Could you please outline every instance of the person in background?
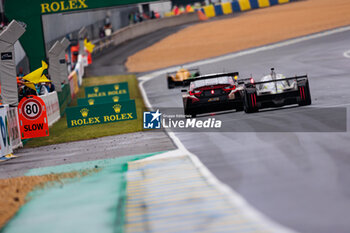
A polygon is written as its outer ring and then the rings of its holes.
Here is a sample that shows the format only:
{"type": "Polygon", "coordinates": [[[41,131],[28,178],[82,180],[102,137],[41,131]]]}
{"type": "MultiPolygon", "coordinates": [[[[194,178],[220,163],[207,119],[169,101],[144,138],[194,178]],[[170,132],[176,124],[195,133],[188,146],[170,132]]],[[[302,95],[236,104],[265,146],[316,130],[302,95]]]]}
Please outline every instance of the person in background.
{"type": "Polygon", "coordinates": [[[160,14],[157,12],[155,12],[155,18],[158,19],[160,18],[160,14]]]}
{"type": "Polygon", "coordinates": [[[19,71],[17,75],[17,77],[21,77],[20,78],[24,77],[23,68],[21,67],[19,67],[19,71]]]}
{"type": "Polygon", "coordinates": [[[135,25],[138,21],[137,14],[138,13],[135,13],[137,12],[133,13],[133,19],[135,25]]]}
{"type": "Polygon", "coordinates": [[[143,19],[147,20],[151,18],[150,17],[149,14],[143,13],[142,14],[143,19]]]}
{"type": "Polygon", "coordinates": [[[140,24],[143,20],[143,18],[141,14],[139,13],[137,13],[137,18],[139,23],[140,21],[140,24]]]}
{"type": "Polygon", "coordinates": [[[107,16],[104,21],[104,30],[105,36],[109,36],[111,35],[113,30],[112,28],[111,21],[109,17],[110,16],[107,16]]]}
{"type": "Polygon", "coordinates": [[[45,95],[49,93],[49,92],[45,84],[46,83],[38,83],[36,86],[37,91],[38,95],[45,95]]]}
{"type": "Polygon", "coordinates": [[[180,14],[180,10],[179,10],[178,6],[175,5],[172,10],[172,11],[175,16],[180,14]]]}
{"type": "Polygon", "coordinates": [[[130,13],[129,13],[128,17],[129,21],[129,25],[133,24],[134,22],[134,16],[132,12],[130,13]]]}
{"type": "Polygon", "coordinates": [[[50,93],[55,91],[55,87],[53,83],[52,82],[48,82],[47,84],[46,82],[46,88],[47,86],[48,90],[50,93]]]}
{"type": "Polygon", "coordinates": [[[18,93],[19,101],[24,97],[28,96],[29,95],[36,95],[37,97],[37,92],[24,84],[27,81],[25,80],[22,81],[24,82],[18,83],[18,93]]]}
{"type": "Polygon", "coordinates": [[[103,27],[101,27],[99,31],[99,36],[101,39],[105,37],[105,32],[103,27]]]}

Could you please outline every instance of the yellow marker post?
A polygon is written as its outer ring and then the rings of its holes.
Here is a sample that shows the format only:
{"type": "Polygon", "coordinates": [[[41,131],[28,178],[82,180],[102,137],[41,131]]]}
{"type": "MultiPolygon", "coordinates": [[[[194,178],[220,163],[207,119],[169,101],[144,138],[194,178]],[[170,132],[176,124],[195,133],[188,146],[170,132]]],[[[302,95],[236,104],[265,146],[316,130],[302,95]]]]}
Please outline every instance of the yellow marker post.
{"type": "Polygon", "coordinates": [[[269,0],[258,0],[259,8],[269,7],[270,5],[270,4],[269,0]]]}
{"type": "Polygon", "coordinates": [[[231,2],[228,2],[220,4],[222,5],[223,14],[231,14],[232,12],[232,7],[231,2]]]}
{"type": "Polygon", "coordinates": [[[238,1],[241,11],[246,11],[251,9],[250,1],[248,0],[240,0],[238,1]]]}
{"type": "Polygon", "coordinates": [[[203,7],[205,14],[208,18],[215,17],[216,15],[215,13],[215,9],[213,5],[209,5],[204,7],[203,7]]]}
{"type": "Polygon", "coordinates": [[[279,5],[280,4],[287,3],[290,1],[288,0],[278,0],[279,5]]]}

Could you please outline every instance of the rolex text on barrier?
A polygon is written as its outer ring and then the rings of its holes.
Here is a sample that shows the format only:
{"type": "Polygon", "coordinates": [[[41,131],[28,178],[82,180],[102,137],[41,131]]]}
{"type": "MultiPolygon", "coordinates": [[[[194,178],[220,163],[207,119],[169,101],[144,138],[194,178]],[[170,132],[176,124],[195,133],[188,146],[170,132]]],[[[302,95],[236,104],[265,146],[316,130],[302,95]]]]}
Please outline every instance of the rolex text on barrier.
{"type": "Polygon", "coordinates": [[[85,96],[86,98],[97,97],[114,96],[116,95],[122,97],[120,98],[125,98],[126,95],[129,100],[129,96],[128,83],[126,82],[122,82],[120,83],[111,84],[95,86],[85,87],[85,96]]]}
{"type": "Polygon", "coordinates": [[[79,98],[77,101],[79,106],[84,105],[91,105],[109,103],[114,103],[129,100],[129,96],[127,95],[116,95],[114,96],[94,97],[90,98],[79,98]]]}
{"type": "Polygon", "coordinates": [[[21,134],[21,139],[25,139],[39,137],[49,136],[49,128],[48,123],[47,112],[45,104],[43,100],[37,96],[32,95],[23,98],[20,102],[18,106],[18,110],[19,122],[21,134]]]}
{"type": "Polygon", "coordinates": [[[121,121],[129,120],[133,120],[137,119],[135,100],[128,100],[128,101],[124,101],[116,103],[108,103],[104,104],[88,105],[75,107],[71,107],[66,109],[67,119],[67,124],[68,128],[73,127],[91,125],[107,123],[111,123],[121,121]]]}

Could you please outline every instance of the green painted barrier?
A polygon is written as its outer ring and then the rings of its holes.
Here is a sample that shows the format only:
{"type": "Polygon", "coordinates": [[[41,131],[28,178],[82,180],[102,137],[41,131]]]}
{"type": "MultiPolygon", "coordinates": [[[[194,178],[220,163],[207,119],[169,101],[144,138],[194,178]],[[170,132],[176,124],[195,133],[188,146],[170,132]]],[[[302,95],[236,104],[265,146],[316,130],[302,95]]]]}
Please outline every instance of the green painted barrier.
{"type": "Polygon", "coordinates": [[[85,97],[88,98],[97,97],[114,96],[116,95],[121,97],[122,98],[126,98],[123,96],[127,96],[128,100],[129,98],[128,82],[122,82],[120,83],[110,84],[95,86],[85,87],[85,97]]]}
{"type": "Polygon", "coordinates": [[[79,106],[86,105],[91,105],[109,103],[113,103],[118,102],[125,101],[129,100],[129,95],[116,95],[114,96],[94,97],[88,98],[81,98],[77,99],[77,102],[79,106]]]}
{"type": "Polygon", "coordinates": [[[119,122],[117,121],[133,120],[137,119],[136,106],[134,99],[126,101],[115,103],[111,103],[92,105],[88,105],[75,107],[71,107],[66,109],[67,119],[67,124],[69,128],[72,127],[91,125],[106,123],[119,122]]]}

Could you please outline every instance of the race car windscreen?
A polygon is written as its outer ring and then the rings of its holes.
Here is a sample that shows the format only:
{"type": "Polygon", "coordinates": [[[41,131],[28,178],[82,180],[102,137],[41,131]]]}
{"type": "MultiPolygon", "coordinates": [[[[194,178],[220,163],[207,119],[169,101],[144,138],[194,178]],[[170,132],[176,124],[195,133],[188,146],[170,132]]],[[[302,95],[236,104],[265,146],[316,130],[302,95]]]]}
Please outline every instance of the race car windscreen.
{"type": "Polygon", "coordinates": [[[191,90],[207,86],[223,85],[226,84],[230,85],[234,85],[234,82],[232,77],[228,76],[225,76],[221,77],[211,78],[207,79],[197,80],[191,83],[190,87],[190,91],[191,90]]]}

